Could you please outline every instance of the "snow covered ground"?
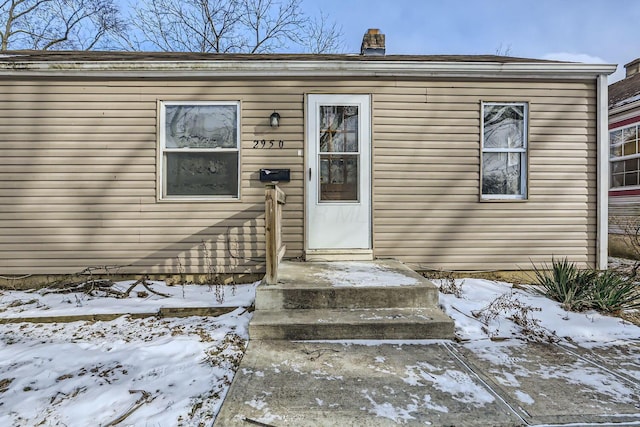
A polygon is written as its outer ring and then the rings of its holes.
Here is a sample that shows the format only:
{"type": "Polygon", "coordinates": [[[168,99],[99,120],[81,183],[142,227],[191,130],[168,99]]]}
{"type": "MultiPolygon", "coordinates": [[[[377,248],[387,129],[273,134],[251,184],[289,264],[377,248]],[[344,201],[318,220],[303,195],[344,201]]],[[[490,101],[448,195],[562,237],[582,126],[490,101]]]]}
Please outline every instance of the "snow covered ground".
{"type": "MultiPolygon", "coordinates": [[[[559,341],[587,348],[612,345],[629,340],[640,340],[640,328],[617,317],[603,315],[593,311],[578,313],[564,311],[558,303],[529,290],[517,288],[508,283],[498,282],[479,279],[458,279],[455,284],[463,291],[460,298],[450,294],[440,294],[440,303],[448,314],[455,320],[457,336],[463,340],[475,341],[491,339],[495,341],[516,338],[531,341],[559,341]]],[[[434,280],[436,284],[442,285],[443,281],[434,280]]]]}
{"type": "MultiPolygon", "coordinates": [[[[248,335],[247,328],[251,315],[245,308],[238,308],[228,314],[218,317],[156,318],[134,319],[123,317],[107,322],[85,322],[36,324],[32,323],[0,324],[0,426],[58,425],[63,426],[194,426],[211,424],[221,405],[246,346],[248,335]]],[[[47,294],[3,291],[0,297],[1,317],[71,315],[94,313],[153,312],[162,307],[216,306],[214,291],[205,286],[169,286],[154,281],[153,289],[173,296],[164,298],[147,292],[148,296],[123,299],[101,297],[91,298],[83,294],[47,294]]],[[[255,285],[238,285],[234,297],[229,287],[224,305],[250,306],[255,296],[255,285]]],[[[117,284],[124,289],[132,282],[117,284]]]]}
{"type": "MultiPolygon", "coordinates": [[[[215,288],[204,285],[177,285],[169,286],[161,281],[149,281],[149,288],[165,296],[156,295],[139,283],[129,293],[131,297],[119,299],[97,296],[93,297],[83,293],[49,293],[49,290],[0,292],[0,318],[23,317],[46,317],[114,313],[153,313],[164,307],[233,307],[250,305],[255,297],[255,288],[257,284],[229,286],[222,287],[224,300],[221,304],[216,302],[215,288]]],[[[124,292],[137,281],[120,281],[110,288],[115,291],[124,292]]],[[[97,295],[105,292],[96,291],[97,295]]]]}
{"type": "MultiPolygon", "coordinates": [[[[51,323],[47,324],[17,323],[0,325],[0,425],[22,426],[45,425],[78,425],[187,426],[210,425],[220,407],[246,345],[248,324],[251,314],[243,307],[216,318],[201,317],[132,319],[127,316],[108,322],[51,323]]],[[[565,344],[587,348],[598,348],[640,339],[640,328],[615,317],[607,317],[594,313],[566,313],[555,303],[531,292],[513,288],[510,284],[476,279],[456,280],[461,297],[441,293],[440,300],[447,313],[455,319],[458,337],[468,343],[478,342],[478,352],[487,355],[495,345],[495,354],[502,354],[506,340],[519,344],[521,340],[560,341],[565,344]]],[[[214,292],[205,286],[169,286],[154,281],[154,289],[173,296],[166,298],[135,292],[127,300],[102,297],[90,298],[82,294],[61,295],[2,291],[0,295],[0,317],[64,315],[117,312],[151,312],[162,306],[216,306],[214,292]]],[[[238,285],[235,296],[227,288],[225,306],[250,306],[255,294],[254,285],[238,285]]],[[[125,289],[129,282],[120,285],[125,289]]]]}

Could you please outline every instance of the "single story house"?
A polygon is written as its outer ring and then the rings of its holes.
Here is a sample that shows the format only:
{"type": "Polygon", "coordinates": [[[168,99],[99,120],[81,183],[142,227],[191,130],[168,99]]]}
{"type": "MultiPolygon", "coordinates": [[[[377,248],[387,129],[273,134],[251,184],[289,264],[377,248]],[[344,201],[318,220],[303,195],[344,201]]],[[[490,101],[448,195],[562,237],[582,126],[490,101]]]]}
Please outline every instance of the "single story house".
{"type": "Polygon", "coordinates": [[[624,232],[626,221],[631,218],[636,219],[640,217],[640,96],[640,57],[625,65],[626,73],[625,78],[609,86],[609,129],[610,151],[610,167],[611,175],[609,195],[610,225],[610,233],[617,234],[624,232]]]}
{"type": "Polygon", "coordinates": [[[454,270],[515,270],[563,256],[583,266],[605,267],[607,252],[607,192],[608,188],[607,75],[616,70],[613,65],[571,63],[488,55],[385,55],[384,36],[372,30],[365,35],[361,54],[229,54],[35,51],[3,52],[0,58],[0,275],[68,274],[93,266],[111,266],[120,273],[235,273],[264,271],[265,184],[259,178],[274,173],[287,198],[282,221],[286,258],[315,259],[349,259],[396,258],[415,267],[454,270]]]}

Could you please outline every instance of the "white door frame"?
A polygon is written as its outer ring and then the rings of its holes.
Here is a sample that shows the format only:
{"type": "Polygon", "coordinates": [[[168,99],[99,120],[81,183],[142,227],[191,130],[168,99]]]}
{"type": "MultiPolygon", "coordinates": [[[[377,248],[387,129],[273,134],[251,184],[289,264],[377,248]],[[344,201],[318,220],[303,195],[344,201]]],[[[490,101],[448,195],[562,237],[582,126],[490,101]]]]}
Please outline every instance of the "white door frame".
{"type": "Polygon", "coordinates": [[[305,118],[306,136],[305,187],[305,250],[307,259],[372,259],[372,247],[371,148],[371,95],[361,94],[308,94],[306,100],[305,118]],[[319,145],[320,127],[320,106],[358,106],[358,194],[356,201],[320,201],[320,149],[319,145]]]}

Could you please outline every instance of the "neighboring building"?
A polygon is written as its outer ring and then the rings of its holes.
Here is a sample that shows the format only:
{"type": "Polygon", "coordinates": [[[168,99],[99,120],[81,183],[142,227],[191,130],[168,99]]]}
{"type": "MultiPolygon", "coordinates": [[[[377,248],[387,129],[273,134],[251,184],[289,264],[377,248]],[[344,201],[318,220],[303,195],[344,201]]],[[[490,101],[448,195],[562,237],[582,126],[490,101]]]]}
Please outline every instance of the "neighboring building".
{"type": "Polygon", "coordinates": [[[625,223],[627,219],[640,217],[640,74],[640,57],[625,65],[626,75],[624,79],[609,86],[609,136],[611,149],[610,156],[610,168],[611,174],[609,196],[610,224],[610,233],[617,234],[623,231],[621,225],[625,223]]]}
{"type": "Polygon", "coordinates": [[[283,221],[286,256],[318,259],[392,257],[418,267],[454,270],[515,270],[563,256],[582,265],[606,265],[607,209],[607,149],[606,116],[607,77],[616,66],[568,63],[495,56],[440,56],[384,55],[384,35],[367,33],[361,55],[228,55],[177,53],[51,52],[4,52],[0,57],[0,270],[3,275],[72,273],[89,266],[121,266],[120,273],[247,272],[264,271],[264,186],[259,179],[259,169],[290,168],[290,182],[280,182],[287,195],[283,221]],[[280,125],[271,127],[271,115],[280,125]]]}

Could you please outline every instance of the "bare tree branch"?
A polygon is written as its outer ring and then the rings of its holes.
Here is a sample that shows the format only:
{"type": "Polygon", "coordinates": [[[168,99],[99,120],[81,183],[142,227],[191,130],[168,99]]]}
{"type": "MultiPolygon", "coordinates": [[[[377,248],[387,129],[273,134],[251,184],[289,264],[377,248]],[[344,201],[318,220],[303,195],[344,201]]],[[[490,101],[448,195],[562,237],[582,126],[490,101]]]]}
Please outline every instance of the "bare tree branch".
{"type": "Polygon", "coordinates": [[[135,6],[131,24],[142,37],[140,41],[135,35],[125,42],[125,46],[138,50],[144,47],[155,50],[227,53],[262,53],[295,48],[312,51],[317,53],[337,49],[341,44],[341,34],[336,25],[328,22],[324,14],[317,20],[310,19],[303,12],[300,0],[144,0],[135,6]],[[313,42],[313,37],[320,37],[321,41],[313,42]]]}
{"type": "Polygon", "coordinates": [[[90,49],[98,47],[107,48],[112,45],[111,39],[119,36],[126,31],[125,23],[121,16],[115,0],[3,0],[0,4],[0,27],[4,27],[4,31],[0,33],[0,50],[17,49],[90,49]]]}
{"type": "Polygon", "coordinates": [[[328,16],[321,11],[319,17],[314,18],[309,21],[307,26],[307,30],[303,36],[301,43],[306,52],[320,54],[318,53],[340,52],[343,47],[342,37],[343,38],[342,28],[338,26],[335,22],[330,22],[328,16]]]}
{"type": "Polygon", "coordinates": [[[257,53],[270,52],[284,47],[288,41],[298,42],[307,22],[300,8],[300,0],[291,0],[286,3],[276,2],[272,0],[243,0],[243,6],[244,12],[240,21],[252,32],[253,42],[248,46],[250,53],[257,53]]]}
{"type": "Polygon", "coordinates": [[[342,35],[335,23],[330,22],[324,13],[318,19],[307,16],[301,6],[302,0],[142,0],[131,6],[130,17],[125,21],[118,8],[118,0],[0,0],[0,50],[17,49],[64,49],[77,50],[123,48],[127,50],[151,50],[231,53],[262,53],[278,51],[303,51],[320,53],[338,50],[342,44],[342,35]]]}
{"type": "Polygon", "coordinates": [[[0,5],[0,13],[5,16],[4,28],[5,28],[4,32],[0,33],[1,37],[0,50],[7,50],[11,39],[15,37],[16,34],[29,34],[29,32],[24,29],[23,19],[35,10],[51,0],[40,0],[36,1],[22,0],[5,0],[0,5]]]}

